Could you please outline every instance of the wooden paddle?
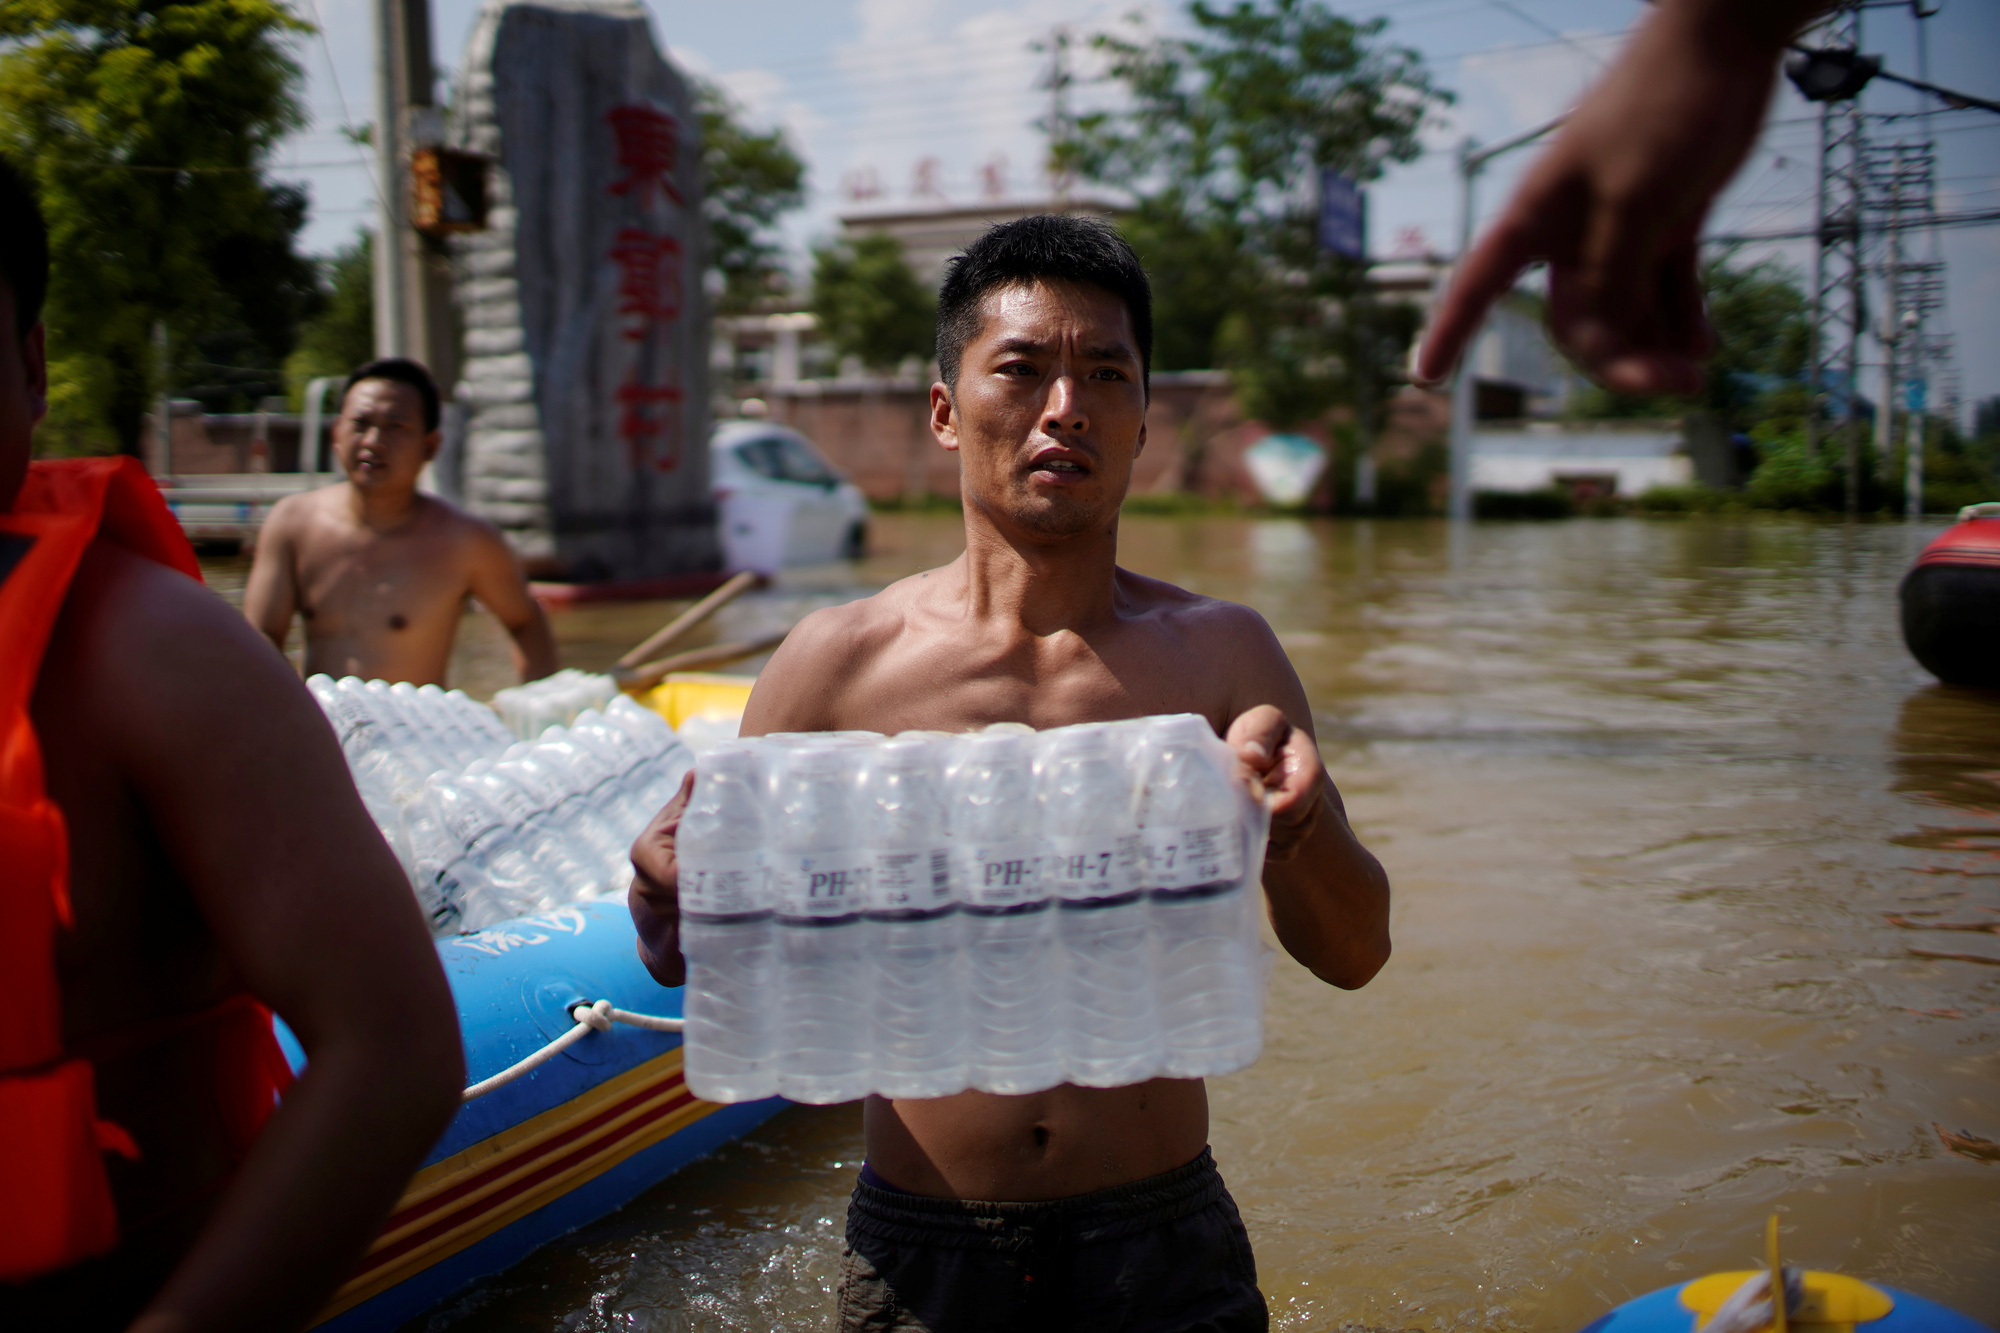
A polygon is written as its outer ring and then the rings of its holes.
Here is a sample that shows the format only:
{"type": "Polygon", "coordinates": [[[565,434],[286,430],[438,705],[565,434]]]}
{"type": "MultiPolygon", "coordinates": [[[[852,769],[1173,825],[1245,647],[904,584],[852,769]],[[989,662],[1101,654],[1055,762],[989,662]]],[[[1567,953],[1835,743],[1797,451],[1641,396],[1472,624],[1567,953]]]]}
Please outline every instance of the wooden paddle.
{"type": "Polygon", "coordinates": [[[719,644],[674,655],[634,667],[615,667],[611,673],[621,689],[633,693],[642,692],[658,684],[670,673],[718,666],[775,649],[789,635],[789,629],[753,640],[719,644]]]}
{"type": "Polygon", "coordinates": [[[703,623],[718,610],[745,592],[768,584],[768,576],[752,571],[744,571],[735,575],[693,606],[618,659],[611,674],[617,677],[638,667],[703,623]]]}

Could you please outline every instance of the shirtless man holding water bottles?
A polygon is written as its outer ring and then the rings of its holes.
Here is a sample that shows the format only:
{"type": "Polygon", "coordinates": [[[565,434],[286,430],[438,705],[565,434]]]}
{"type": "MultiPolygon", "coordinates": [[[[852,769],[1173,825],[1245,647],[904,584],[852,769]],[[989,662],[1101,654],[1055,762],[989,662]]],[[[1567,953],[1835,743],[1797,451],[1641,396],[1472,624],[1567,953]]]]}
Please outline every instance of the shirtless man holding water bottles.
{"type": "MultiPolygon", "coordinates": [[[[1134,253],[1105,223],[1044,215],[995,227],[953,262],[939,295],[938,356],[942,381],[931,388],[932,432],[961,457],[966,552],[949,565],[905,579],[873,597],[816,613],[795,629],[760,677],[743,719],[743,734],[844,729],[962,731],[1001,721],[1050,726],[1177,712],[1202,714],[1270,794],[1272,823],[1264,882],[1271,921],[1282,947],[1326,982],[1349,990],[1367,983],[1389,958],[1387,876],[1354,836],[1315,747],[1304,689],[1260,615],[1117,567],[1117,523],[1134,461],[1144,446],[1152,327],[1149,283],[1134,253]]],[[[1268,1327],[1247,1236],[1207,1149],[1207,1099],[1201,1080],[1159,1079],[1109,1090],[1066,1085],[1020,1097],[971,1091],[929,1100],[868,1099],[865,1114],[867,1157],[850,1209],[840,1297],[842,1330],[1076,1328],[1249,1330],[1268,1327]]],[[[663,984],[681,983],[673,845],[686,788],[635,845],[632,905],[646,964],[663,984]]]]}

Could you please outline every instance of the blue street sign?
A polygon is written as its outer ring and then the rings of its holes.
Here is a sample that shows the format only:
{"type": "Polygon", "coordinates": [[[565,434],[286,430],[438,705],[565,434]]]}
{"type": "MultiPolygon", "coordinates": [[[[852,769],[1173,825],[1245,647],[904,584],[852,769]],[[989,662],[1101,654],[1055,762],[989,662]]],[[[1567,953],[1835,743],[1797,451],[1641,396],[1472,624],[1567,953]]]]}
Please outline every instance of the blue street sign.
{"type": "Polygon", "coordinates": [[[1905,384],[1906,410],[1915,413],[1920,413],[1926,411],[1927,381],[1922,378],[1913,378],[1905,384]]]}
{"type": "Polygon", "coordinates": [[[1331,167],[1321,169],[1318,238],[1321,248],[1359,263],[1366,259],[1366,204],[1364,192],[1356,183],[1331,167]]]}

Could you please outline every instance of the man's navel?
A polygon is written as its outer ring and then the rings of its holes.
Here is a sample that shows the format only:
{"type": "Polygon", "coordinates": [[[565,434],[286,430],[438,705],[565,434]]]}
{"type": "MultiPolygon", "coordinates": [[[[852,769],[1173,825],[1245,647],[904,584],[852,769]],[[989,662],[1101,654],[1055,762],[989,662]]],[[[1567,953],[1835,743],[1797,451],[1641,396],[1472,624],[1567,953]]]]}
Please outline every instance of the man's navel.
{"type": "Polygon", "coordinates": [[[408,624],[407,618],[399,612],[390,616],[388,620],[389,628],[393,631],[399,631],[405,629],[408,624]]]}

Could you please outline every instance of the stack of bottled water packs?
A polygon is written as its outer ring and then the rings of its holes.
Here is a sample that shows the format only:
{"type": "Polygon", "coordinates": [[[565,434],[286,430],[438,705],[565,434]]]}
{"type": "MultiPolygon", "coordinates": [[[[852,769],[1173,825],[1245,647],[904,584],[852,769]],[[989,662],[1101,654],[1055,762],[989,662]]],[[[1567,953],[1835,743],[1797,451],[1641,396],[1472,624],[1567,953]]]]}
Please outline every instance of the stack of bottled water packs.
{"type": "Polygon", "coordinates": [[[696,1096],[725,1103],[778,1096],[828,1104],[864,1096],[937,1097],[967,1089],[1019,1095],[1061,1084],[1116,1087],[1158,1076],[1206,1077],[1248,1066],[1260,1052],[1266,958],[1256,908],[1269,813],[1230,777],[1231,754],[1200,716],[1177,715],[1035,732],[1006,724],[974,735],[841,733],[784,734],[724,745],[703,755],[677,840],[682,946],[687,962],[685,1079],[696,1096]]]}
{"type": "Polygon", "coordinates": [[[673,796],[693,759],[662,718],[621,696],[575,715],[570,724],[547,727],[532,740],[516,740],[494,712],[458,691],[317,675],[306,682],[336,731],[364,801],[410,877],[414,892],[436,935],[481,930],[504,920],[625,889],[630,881],[629,847],[650,818],[673,796]]]}
{"type": "Polygon", "coordinates": [[[553,725],[567,725],[588,709],[602,710],[622,693],[612,676],[564,668],[546,677],[495,692],[491,706],[517,739],[535,739],[553,725]]]}

